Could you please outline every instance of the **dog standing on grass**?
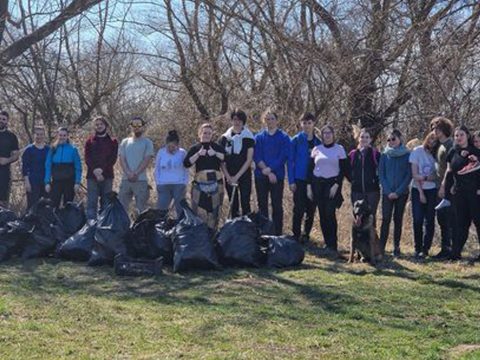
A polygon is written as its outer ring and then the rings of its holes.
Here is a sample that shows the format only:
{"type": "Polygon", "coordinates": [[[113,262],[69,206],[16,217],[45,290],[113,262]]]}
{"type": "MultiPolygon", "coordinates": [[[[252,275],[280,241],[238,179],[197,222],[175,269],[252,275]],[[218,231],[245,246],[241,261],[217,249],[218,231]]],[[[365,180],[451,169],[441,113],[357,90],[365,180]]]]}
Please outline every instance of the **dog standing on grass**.
{"type": "Polygon", "coordinates": [[[353,263],[355,255],[356,254],[358,260],[369,262],[375,267],[377,262],[382,259],[382,253],[380,248],[380,244],[378,236],[374,227],[374,216],[370,207],[366,200],[356,200],[353,206],[353,218],[350,254],[348,262],[353,263]]]}

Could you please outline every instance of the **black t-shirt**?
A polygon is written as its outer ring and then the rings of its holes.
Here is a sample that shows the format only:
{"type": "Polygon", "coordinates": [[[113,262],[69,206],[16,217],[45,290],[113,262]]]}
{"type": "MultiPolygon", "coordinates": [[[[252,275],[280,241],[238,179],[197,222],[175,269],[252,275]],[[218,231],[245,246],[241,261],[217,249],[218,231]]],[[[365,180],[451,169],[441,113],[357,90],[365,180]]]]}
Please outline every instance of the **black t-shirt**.
{"type": "Polygon", "coordinates": [[[469,161],[468,158],[469,155],[476,155],[480,160],[480,150],[470,145],[465,148],[461,148],[455,145],[449,152],[447,156],[447,163],[449,163],[452,170],[455,181],[456,188],[459,190],[476,190],[478,186],[478,175],[479,170],[463,175],[458,175],[458,171],[460,171],[463,167],[467,165],[469,161]],[[469,154],[466,156],[462,156],[461,153],[465,151],[469,154]]]}
{"type": "MultiPolygon", "coordinates": [[[[195,170],[196,172],[204,170],[215,170],[219,172],[222,161],[216,156],[210,156],[207,154],[204,156],[200,156],[195,163],[195,170]]],[[[192,146],[189,150],[185,158],[184,162],[184,166],[188,168],[192,166],[190,159],[195,153],[199,152],[203,146],[207,151],[211,148],[217,152],[225,154],[224,150],[219,144],[212,142],[209,143],[199,143],[192,146]]]]}
{"type": "MultiPolygon", "coordinates": [[[[8,130],[0,132],[0,157],[7,158],[11,156],[13,151],[18,151],[19,147],[18,140],[15,134],[8,130]]],[[[10,178],[10,164],[6,165],[0,165],[0,176],[10,178]]]]}
{"type": "MultiPolygon", "coordinates": [[[[254,148],[255,144],[254,139],[250,138],[242,138],[242,146],[241,150],[239,154],[234,154],[232,149],[232,153],[228,153],[226,150],[228,146],[230,149],[233,145],[231,140],[228,140],[225,136],[221,136],[219,143],[222,148],[226,154],[225,160],[226,166],[228,171],[231,176],[235,176],[240,170],[247,160],[248,149],[254,148]]],[[[242,176],[246,174],[250,174],[250,167],[242,176]]]]}
{"type": "Polygon", "coordinates": [[[310,153],[312,151],[315,146],[315,137],[310,140],[308,140],[308,147],[310,153]]]}

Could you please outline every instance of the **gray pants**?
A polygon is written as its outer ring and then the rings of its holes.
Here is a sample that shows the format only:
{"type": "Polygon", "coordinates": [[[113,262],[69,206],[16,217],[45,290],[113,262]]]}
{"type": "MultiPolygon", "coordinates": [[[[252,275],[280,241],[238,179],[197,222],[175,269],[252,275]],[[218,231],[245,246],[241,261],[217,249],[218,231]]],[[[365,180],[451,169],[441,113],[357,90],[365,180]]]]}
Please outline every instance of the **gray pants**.
{"type": "Polygon", "coordinates": [[[105,195],[112,191],[113,179],[106,179],[100,183],[94,179],[87,179],[87,208],[86,212],[87,216],[87,219],[96,219],[99,199],[100,199],[100,212],[103,210],[106,204],[106,200],[105,195]]]}
{"type": "Polygon", "coordinates": [[[139,181],[133,182],[126,180],[122,180],[120,184],[119,193],[119,199],[121,203],[127,212],[128,214],[132,197],[135,197],[135,201],[136,209],[137,213],[141,213],[146,209],[149,196],[149,190],[147,181],[139,181]]]}
{"type": "Polygon", "coordinates": [[[186,184],[167,184],[165,185],[157,185],[157,192],[158,196],[157,201],[157,208],[160,210],[168,210],[173,199],[177,217],[178,218],[182,213],[182,208],[180,205],[181,200],[185,199],[186,189],[186,184]]]}

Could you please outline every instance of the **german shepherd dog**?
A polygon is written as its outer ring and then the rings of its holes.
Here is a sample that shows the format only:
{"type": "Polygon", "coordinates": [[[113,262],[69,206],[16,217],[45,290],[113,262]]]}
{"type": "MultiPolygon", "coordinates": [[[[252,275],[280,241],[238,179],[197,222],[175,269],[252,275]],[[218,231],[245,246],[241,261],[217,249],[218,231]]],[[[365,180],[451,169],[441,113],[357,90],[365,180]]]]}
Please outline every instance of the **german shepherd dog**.
{"type": "Polygon", "coordinates": [[[374,216],[370,207],[366,200],[356,200],[353,206],[353,218],[351,244],[349,260],[350,263],[354,262],[355,252],[357,255],[357,260],[370,262],[371,265],[376,266],[377,261],[382,259],[379,241],[376,231],[373,225],[374,216]]]}

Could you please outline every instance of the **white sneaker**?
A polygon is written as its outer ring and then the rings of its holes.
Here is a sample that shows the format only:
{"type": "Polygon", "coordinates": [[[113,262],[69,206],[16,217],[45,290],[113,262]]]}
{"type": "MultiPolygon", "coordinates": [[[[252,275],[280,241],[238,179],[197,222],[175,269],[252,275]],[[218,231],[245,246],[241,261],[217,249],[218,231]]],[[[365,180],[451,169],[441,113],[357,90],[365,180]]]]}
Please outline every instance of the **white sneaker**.
{"type": "Polygon", "coordinates": [[[451,202],[450,201],[446,199],[442,199],[440,202],[435,208],[436,211],[440,210],[444,208],[449,207],[451,206],[451,202]]]}

